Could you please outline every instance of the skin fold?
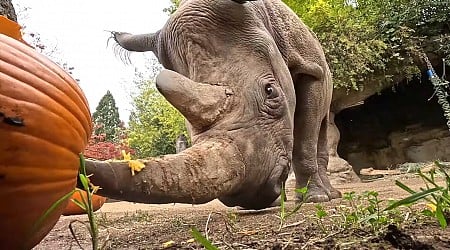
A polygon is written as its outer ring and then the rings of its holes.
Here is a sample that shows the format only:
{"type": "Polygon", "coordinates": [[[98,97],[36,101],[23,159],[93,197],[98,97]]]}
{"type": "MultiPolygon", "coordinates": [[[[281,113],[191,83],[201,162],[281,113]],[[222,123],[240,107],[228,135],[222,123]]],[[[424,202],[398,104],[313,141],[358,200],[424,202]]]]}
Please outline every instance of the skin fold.
{"type": "Polygon", "coordinates": [[[321,202],[340,197],[341,193],[331,186],[326,173],[328,161],[327,138],[327,127],[332,90],[331,74],[320,44],[316,37],[283,2],[275,0],[245,1],[218,0],[184,0],[162,29],[154,33],[137,35],[121,32],[113,32],[113,37],[119,46],[128,51],[152,51],[165,68],[156,79],[156,86],[166,99],[186,117],[193,146],[177,154],[143,160],[146,168],[132,177],[125,163],[87,161],[87,173],[93,173],[92,181],[103,188],[100,193],[114,198],[147,203],[168,203],[172,202],[203,203],[218,197],[225,205],[249,208],[263,208],[271,205],[279,196],[291,168],[295,171],[297,187],[308,186],[307,200],[313,202],[321,202]]]}

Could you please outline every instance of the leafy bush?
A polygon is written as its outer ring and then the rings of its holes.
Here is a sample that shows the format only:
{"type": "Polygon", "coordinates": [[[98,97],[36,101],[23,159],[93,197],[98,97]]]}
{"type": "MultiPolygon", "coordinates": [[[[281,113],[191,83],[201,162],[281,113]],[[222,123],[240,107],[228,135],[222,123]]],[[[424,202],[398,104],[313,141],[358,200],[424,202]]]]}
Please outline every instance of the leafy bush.
{"type": "Polygon", "coordinates": [[[138,84],[139,94],[133,98],[133,110],[130,117],[129,128],[129,138],[130,146],[135,149],[137,156],[141,158],[161,155],[175,153],[175,142],[177,137],[182,134],[187,134],[184,118],[155,88],[153,81],[147,81],[143,80],[138,84]]]}
{"type": "Polygon", "coordinates": [[[366,84],[391,84],[395,80],[408,79],[419,73],[420,59],[424,51],[438,53],[441,57],[449,56],[450,50],[447,42],[450,36],[450,3],[445,0],[422,1],[418,0],[396,0],[392,1],[362,0],[308,0],[304,1],[284,0],[311,29],[316,33],[324,48],[325,53],[334,77],[335,88],[360,89],[366,84]],[[394,76],[401,77],[394,80],[394,76]]]}

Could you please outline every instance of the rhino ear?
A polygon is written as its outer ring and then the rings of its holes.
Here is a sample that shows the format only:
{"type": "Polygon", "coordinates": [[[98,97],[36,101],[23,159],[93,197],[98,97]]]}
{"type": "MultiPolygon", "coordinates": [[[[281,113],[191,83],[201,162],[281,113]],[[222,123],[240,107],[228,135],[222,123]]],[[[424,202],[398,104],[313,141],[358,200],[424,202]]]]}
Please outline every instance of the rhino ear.
{"type": "Polygon", "coordinates": [[[255,0],[231,0],[233,1],[240,4],[246,3],[248,1],[257,1],[255,0]]]}

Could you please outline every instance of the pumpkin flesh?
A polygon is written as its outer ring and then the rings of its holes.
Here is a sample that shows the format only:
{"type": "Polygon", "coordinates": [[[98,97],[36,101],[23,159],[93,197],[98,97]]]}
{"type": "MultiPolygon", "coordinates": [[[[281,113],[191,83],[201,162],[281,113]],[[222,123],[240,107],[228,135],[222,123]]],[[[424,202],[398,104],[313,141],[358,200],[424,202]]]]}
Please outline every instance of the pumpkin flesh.
{"type": "MultiPolygon", "coordinates": [[[[70,200],[65,208],[63,212],[63,215],[75,215],[86,214],[86,212],[82,208],[75,204],[72,200],[76,200],[80,202],[81,203],[83,203],[83,198],[86,202],[87,200],[87,192],[83,190],[77,189],[71,197],[70,200]]],[[[106,198],[98,195],[93,194],[92,198],[92,202],[93,208],[92,206],[93,211],[96,211],[102,207],[106,200],[106,198]]]]}

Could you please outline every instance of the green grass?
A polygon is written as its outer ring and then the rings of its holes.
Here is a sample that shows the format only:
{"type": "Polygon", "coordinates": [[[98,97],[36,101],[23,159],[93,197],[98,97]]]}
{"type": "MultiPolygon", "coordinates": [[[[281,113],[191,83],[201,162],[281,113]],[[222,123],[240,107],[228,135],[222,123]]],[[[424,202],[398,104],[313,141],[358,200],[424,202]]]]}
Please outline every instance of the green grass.
{"type": "Polygon", "coordinates": [[[396,185],[411,194],[405,198],[395,202],[384,210],[391,210],[401,206],[407,206],[422,200],[426,201],[432,208],[422,210],[423,214],[434,217],[436,218],[443,229],[447,228],[450,211],[450,198],[449,194],[450,188],[450,177],[446,170],[444,165],[436,161],[435,164],[436,168],[427,173],[422,173],[420,170],[418,174],[420,176],[426,186],[417,191],[412,189],[400,181],[396,181],[396,185]],[[444,175],[445,181],[445,185],[439,185],[436,180],[437,171],[444,175]]]}

